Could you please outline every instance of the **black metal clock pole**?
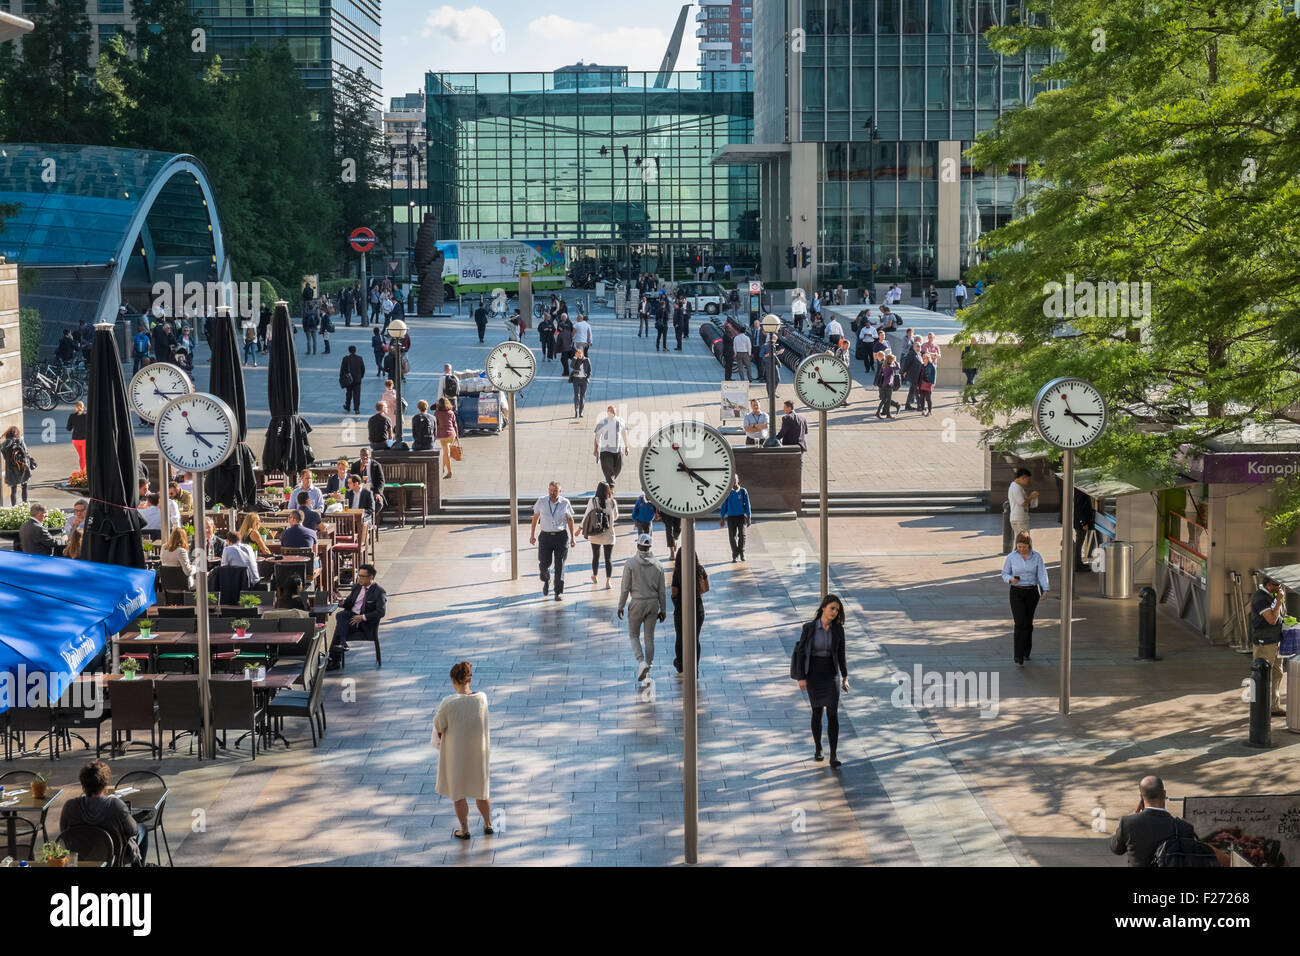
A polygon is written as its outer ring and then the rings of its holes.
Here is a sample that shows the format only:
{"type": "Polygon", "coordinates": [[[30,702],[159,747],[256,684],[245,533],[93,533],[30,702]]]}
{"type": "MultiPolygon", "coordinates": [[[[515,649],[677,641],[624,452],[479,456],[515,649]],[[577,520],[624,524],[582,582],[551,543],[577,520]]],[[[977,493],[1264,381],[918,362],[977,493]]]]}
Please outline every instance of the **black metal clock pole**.
{"type": "Polygon", "coordinates": [[[195,585],[197,634],[198,638],[197,661],[202,730],[201,751],[205,749],[210,759],[215,753],[215,743],[210,694],[211,656],[208,590],[208,545],[206,533],[206,512],[204,482],[205,472],[195,470],[193,474],[194,496],[195,537],[202,541],[202,546],[196,549],[198,557],[195,585]]]}
{"type": "Polygon", "coordinates": [[[508,443],[510,538],[511,572],[513,582],[519,580],[518,553],[518,515],[516,449],[516,392],[512,390],[507,393],[508,419],[508,443]]]}
{"type": "Polygon", "coordinates": [[[829,549],[828,512],[828,417],[826,409],[820,409],[819,414],[820,443],[819,454],[819,468],[820,472],[819,491],[820,570],[820,594],[823,599],[829,592],[829,549]]]}
{"type": "Polygon", "coordinates": [[[1063,453],[1062,490],[1061,598],[1061,648],[1059,713],[1069,716],[1071,688],[1072,602],[1074,564],[1073,545],[1073,522],[1074,518],[1073,477],[1074,463],[1072,450],[1067,448],[1063,453]]]}
{"type": "Polygon", "coordinates": [[[697,630],[696,607],[698,585],[696,560],[695,521],[694,517],[684,517],[682,521],[681,552],[681,610],[683,643],[681,663],[684,669],[683,721],[684,731],[684,813],[685,863],[692,866],[698,863],[698,749],[697,726],[697,630]]]}

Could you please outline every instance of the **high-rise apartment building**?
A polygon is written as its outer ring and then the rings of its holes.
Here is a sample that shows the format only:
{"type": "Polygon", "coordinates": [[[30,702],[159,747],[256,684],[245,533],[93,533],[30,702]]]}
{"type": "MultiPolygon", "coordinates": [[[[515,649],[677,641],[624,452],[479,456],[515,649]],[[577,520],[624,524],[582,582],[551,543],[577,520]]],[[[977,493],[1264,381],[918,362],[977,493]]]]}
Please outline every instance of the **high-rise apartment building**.
{"type": "MultiPolygon", "coordinates": [[[[717,73],[737,73],[751,70],[753,62],[753,0],[703,0],[696,15],[696,35],[699,41],[699,66],[702,71],[717,73]]],[[[748,80],[734,80],[737,89],[749,89],[748,80]]],[[[726,88],[726,79],[714,78],[714,88],[726,88]]]]}

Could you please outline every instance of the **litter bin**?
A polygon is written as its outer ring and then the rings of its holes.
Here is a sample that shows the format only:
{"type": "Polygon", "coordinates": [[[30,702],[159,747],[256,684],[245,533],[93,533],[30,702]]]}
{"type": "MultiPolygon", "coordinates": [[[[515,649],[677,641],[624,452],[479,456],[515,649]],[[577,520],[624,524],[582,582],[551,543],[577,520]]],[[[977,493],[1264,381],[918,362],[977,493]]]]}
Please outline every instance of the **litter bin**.
{"type": "Polygon", "coordinates": [[[1132,545],[1126,542],[1114,541],[1102,546],[1104,569],[1101,573],[1101,595],[1109,599],[1127,599],[1131,597],[1132,587],[1132,545]]]}

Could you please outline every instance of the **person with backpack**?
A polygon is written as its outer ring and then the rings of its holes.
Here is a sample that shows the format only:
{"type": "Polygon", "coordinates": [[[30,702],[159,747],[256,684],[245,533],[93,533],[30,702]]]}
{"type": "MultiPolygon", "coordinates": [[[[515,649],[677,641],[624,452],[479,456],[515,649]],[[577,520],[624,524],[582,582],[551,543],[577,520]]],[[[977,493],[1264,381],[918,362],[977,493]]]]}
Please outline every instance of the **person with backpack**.
{"type": "Polygon", "coordinates": [[[651,552],[652,539],[650,534],[644,532],[637,535],[637,552],[624,563],[621,579],[620,599],[617,614],[622,620],[626,607],[628,615],[629,637],[636,660],[636,680],[641,686],[647,682],[654,659],[654,633],[656,623],[666,619],[666,597],[662,567],[651,552]],[[644,630],[644,648],[640,639],[644,630]]]}
{"type": "Polygon", "coordinates": [[[1126,855],[1129,867],[1204,867],[1221,865],[1216,851],[1198,839],[1191,824],[1174,816],[1165,808],[1166,794],[1162,779],[1151,774],[1139,782],[1140,799],[1135,812],[1123,817],[1109,843],[1110,851],[1117,855],[1126,855]]]}
{"type": "Polygon", "coordinates": [[[16,506],[20,486],[23,504],[28,503],[28,483],[35,468],[35,461],[31,457],[18,426],[11,426],[3,433],[3,439],[0,443],[0,457],[3,461],[5,484],[9,486],[10,507],[16,506]]]}
{"type": "Polygon", "coordinates": [[[424,400],[418,400],[417,405],[417,412],[411,419],[412,445],[412,451],[424,451],[433,449],[435,432],[434,419],[428,414],[429,404],[424,400]]]}
{"type": "Polygon", "coordinates": [[[748,492],[742,487],[740,475],[736,474],[733,479],[732,489],[721,505],[719,527],[727,526],[733,561],[745,561],[746,528],[751,524],[752,514],[748,492]]]}
{"type": "Polygon", "coordinates": [[[454,372],[452,365],[444,363],[442,389],[442,396],[448,400],[453,410],[458,410],[459,379],[454,372]]]}
{"type": "Polygon", "coordinates": [[[319,322],[315,309],[309,309],[305,311],[302,320],[302,328],[305,334],[306,344],[306,354],[310,355],[316,353],[317,337],[317,331],[319,327],[319,322]]]}
{"type": "MultiPolygon", "coordinates": [[[[679,677],[683,672],[682,608],[683,600],[681,592],[682,578],[682,562],[683,548],[678,548],[675,555],[670,592],[674,605],[674,624],[676,636],[674,666],[679,677]]],[[[709,589],[709,576],[696,553],[695,562],[697,580],[695,618],[696,627],[697,675],[702,649],[699,639],[704,617],[704,607],[702,597],[709,589]]]]}
{"type": "Polygon", "coordinates": [[[1264,577],[1259,588],[1251,598],[1252,659],[1266,659],[1270,665],[1271,703],[1272,716],[1286,716],[1280,702],[1282,685],[1279,650],[1283,627],[1282,618],[1287,615],[1286,592],[1280,583],[1271,578],[1264,577]]]}
{"type": "Polygon", "coordinates": [[[152,341],[148,333],[142,323],[132,341],[133,375],[149,361],[149,351],[152,341]]]}
{"type": "Polygon", "coordinates": [[[611,589],[612,565],[612,550],[616,539],[615,525],[619,516],[618,506],[609,486],[603,481],[598,483],[595,495],[589,499],[581,524],[581,533],[592,546],[592,584],[597,584],[600,558],[603,549],[606,578],[605,589],[611,589]]]}
{"type": "Polygon", "coordinates": [[[638,497],[633,507],[632,518],[636,531],[641,534],[651,534],[654,521],[658,518],[658,510],[643,491],[638,497]]]}

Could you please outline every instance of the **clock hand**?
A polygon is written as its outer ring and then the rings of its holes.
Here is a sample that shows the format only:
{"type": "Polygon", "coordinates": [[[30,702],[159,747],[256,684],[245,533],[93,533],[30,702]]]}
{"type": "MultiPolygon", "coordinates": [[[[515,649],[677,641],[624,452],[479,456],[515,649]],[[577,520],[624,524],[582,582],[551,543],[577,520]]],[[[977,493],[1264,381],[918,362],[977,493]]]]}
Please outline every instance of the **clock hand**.
{"type": "Polygon", "coordinates": [[[195,437],[210,448],[214,447],[211,443],[206,440],[202,435],[191,427],[187,427],[187,432],[195,437]]]}
{"type": "Polygon", "coordinates": [[[693,479],[707,486],[709,482],[698,475],[687,465],[684,458],[681,453],[679,444],[673,442],[672,447],[679,457],[679,471],[684,471],[693,479]]]}

